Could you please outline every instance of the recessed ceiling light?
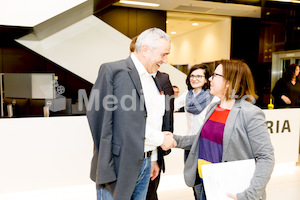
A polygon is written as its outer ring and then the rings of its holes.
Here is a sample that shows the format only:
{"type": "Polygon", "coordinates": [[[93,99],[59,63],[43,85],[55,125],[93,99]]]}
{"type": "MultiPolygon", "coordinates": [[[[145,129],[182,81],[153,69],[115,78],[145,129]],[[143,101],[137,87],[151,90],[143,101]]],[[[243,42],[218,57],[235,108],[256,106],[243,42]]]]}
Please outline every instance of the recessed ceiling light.
{"type": "Polygon", "coordinates": [[[275,1],[287,2],[291,2],[291,0],[272,0],[275,1]]]}
{"type": "Polygon", "coordinates": [[[125,4],[137,5],[146,6],[154,7],[158,7],[161,5],[159,4],[153,3],[149,3],[145,2],[133,1],[121,0],[118,2],[125,4]]]}
{"type": "Polygon", "coordinates": [[[192,23],[193,26],[198,26],[200,24],[196,23],[192,23]]]}
{"type": "Polygon", "coordinates": [[[174,31],[172,31],[171,34],[176,34],[176,32],[174,31]]]}
{"type": "Polygon", "coordinates": [[[165,22],[168,23],[168,21],[165,22]]]}
{"type": "Polygon", "coordinates": [[[298,0],[272,0],[275,1],[282,2],[295,3],[300,3],[298,0]]]}

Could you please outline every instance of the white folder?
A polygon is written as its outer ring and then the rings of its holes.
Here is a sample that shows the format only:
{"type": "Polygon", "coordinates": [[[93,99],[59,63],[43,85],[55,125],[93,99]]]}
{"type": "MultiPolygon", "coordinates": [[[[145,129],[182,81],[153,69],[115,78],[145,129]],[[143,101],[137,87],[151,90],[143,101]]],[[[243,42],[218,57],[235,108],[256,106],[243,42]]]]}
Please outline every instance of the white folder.
{"type": "Polygon", "coordinates": [[[252,178],[255,170],[255,159],[250,159],[248,160],[244,160],[228,162],[212,164],[203,165],[201,166],[203,178],[204,187],[207,200],[232,200],[231,198],[227,197],[227,193],[236,194],[242,192],[249,187],[252,178]]]}

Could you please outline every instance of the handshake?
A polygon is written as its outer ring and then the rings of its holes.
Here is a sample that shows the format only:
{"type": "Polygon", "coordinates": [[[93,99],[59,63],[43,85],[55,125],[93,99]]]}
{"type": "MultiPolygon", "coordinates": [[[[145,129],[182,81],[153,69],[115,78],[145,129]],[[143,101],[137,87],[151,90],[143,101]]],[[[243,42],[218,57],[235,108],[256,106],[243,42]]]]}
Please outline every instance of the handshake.
{"type": "Polygon", "coordinates": [[[171,132],[165,131],[164,134],[165,134],[164,137],[163,144],[162,142],[161,148],[165,151],[166,151],[177,146],[177,142],[174,140],[173,135],[171,132]]]}

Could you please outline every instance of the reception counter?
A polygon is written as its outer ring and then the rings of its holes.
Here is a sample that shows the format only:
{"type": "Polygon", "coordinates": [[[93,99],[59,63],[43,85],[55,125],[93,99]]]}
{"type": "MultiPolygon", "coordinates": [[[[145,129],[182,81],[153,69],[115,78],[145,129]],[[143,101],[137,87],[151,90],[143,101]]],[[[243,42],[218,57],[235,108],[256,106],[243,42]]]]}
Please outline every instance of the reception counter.
{"type": "Polygon", "coordinates": [[[300,109],[275,109],[273,110],[264,110],[267,122],[268,129],[270,134],[271,140],[275,150],[275,162],[278,163],[292,162],[295,163],[299,160],[299,141],[300,113],[300,109]]]}
{"type": "MultiPolygon", "coordinates": [[[[92,157],[93,145],[92,139],[86,116],[74,116],[72,117],[29,118],[0,119],[0,163],[0,195],[6,193],[13,193],[32,190],[36,190],[81,185],[94,184],[89,178],[90,162],[92,157]]],[[[273,110],[264,110],[266,116],[268,128],[275,151],[275,155],[276,163],[292,162],[294,163],[298,161],[299,151],[299,139],[300,109],[275,109],[273,110]]],[[[183,180],[182,176],[183,170],[183,150],[179,149],[173,149],[171,154],[166,157],[166,173],[162,176],[177,175],[183,180]]],[[[186,130],[186,124],[185,113],[175,113],[175,134],[184,135],[186,130]]],[[[165,182],[170,179],[163,178],[161,184],[160,189],[162,189],[165,182]]],[[[175,182],[174,184],[180,184],[175,182]]]]}
{"type": "Polygon", "coordinates": [[[93,144],[86,116],[74,116],[72,117],[24,118],[0,119],[0,125],[1,129],[0,134],[0,193],[9,193],[26,191],[31,190],[39,190],[58,187],[66,187],[71,186],[84,185],[93,183],[89,178],[90,165],[93,149],[93,144]]]}

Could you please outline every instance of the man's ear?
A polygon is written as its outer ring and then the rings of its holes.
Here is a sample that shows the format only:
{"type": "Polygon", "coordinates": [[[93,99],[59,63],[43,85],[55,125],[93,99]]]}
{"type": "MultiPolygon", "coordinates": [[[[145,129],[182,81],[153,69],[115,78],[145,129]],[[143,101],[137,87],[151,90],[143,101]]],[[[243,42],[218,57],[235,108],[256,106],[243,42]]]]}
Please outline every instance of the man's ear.
{"type": "Polygon", "coordinates": [[[145,56],[146,56],[149,50],[149,46],[147,44],[143,44],[145,45],[142,45],[141,50],[142,55],[145,56]]]}

